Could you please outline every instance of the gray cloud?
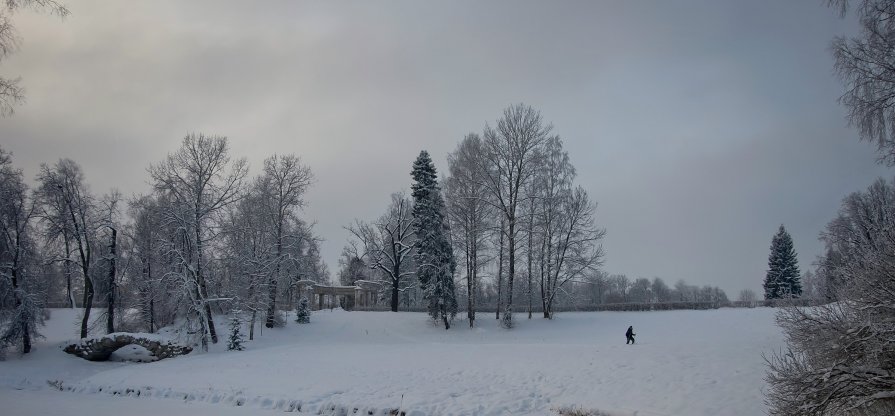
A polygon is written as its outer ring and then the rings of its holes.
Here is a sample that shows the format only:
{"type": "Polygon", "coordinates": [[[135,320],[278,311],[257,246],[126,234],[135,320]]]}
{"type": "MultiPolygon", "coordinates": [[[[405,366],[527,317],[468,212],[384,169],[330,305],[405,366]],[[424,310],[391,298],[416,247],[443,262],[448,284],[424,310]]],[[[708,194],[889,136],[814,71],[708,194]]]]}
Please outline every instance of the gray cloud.
{"type": "Polygon", "coordinates": [[[781,222],[791,229],[804,270],[821,250],[816,235],[835,212],[841,198],[891,171],[875,165],[871,146],[856,141],[836,101],[842,89],[833,76],[827,47],[832,36],[854,32],[855,25],[814,1],[784,2],[769,1],[603,2],[285,2],[209,2],[145,1],[111,2],[69,1],[72,16],[64,20],[27,12],[16,15],[24,47],[0,66],[0,72],[23,75],[29,102],[12,118],[0,119],[0,141],[16,153],[15,161],[32,177],[40,163],[67,156],[81,162],[96,193],[116,187],[128,194],[147,191],[145,168],[175,149],[188,131],[228,135],[235,155],[246,156],[256,167],[269,153],[298,153],[314,169],[317,179],[306,213],[326,240],[323,254],[332,268],[348,235],[340,228],[355,218],[374,218],[385,208],[390,192],[409,187],[409,168],[419,149],[428,149],[445,172],[445,156],[467,132],[479,130],[508,104],[523,101],[541,109],[565,140],[582,183],[599,203],[598,216],[608,230],[606,270],[615,273],[719,285],[732,295],[741,288],[759,289],[772,234],[781,222]]]}

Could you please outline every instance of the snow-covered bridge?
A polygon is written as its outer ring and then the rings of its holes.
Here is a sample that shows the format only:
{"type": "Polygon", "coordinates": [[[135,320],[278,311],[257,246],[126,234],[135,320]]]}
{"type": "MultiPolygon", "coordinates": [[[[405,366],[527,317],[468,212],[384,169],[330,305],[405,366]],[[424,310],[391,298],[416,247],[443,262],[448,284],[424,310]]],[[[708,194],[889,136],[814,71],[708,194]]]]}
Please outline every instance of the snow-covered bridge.
{"type": "Polygon", "coordinates": [[[113,333],[101,337],[85,338],[76,343],[70,344],[64,348],[64,352],[92,361],[106,361],[117,350],[128,345],[139,345],[146,349],[158,359],[162,359],[187,354],[192,351],[191,347],[177,344],[156,334],[140,333],[113,333]]]}

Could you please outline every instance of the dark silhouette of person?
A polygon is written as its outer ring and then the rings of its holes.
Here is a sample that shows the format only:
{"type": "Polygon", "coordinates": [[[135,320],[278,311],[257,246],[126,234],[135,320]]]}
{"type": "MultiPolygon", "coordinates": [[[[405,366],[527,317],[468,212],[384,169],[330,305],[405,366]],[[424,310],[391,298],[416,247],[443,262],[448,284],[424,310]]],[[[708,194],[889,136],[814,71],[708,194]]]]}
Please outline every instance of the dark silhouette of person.
{"type": "Polygon", "coordinates": [[[634,336],[636,335],[633,331],[633,327],[631,326],[630,325],[625,334],[627,339],[626,344],[634,344],[635,342],[634,336]]]}

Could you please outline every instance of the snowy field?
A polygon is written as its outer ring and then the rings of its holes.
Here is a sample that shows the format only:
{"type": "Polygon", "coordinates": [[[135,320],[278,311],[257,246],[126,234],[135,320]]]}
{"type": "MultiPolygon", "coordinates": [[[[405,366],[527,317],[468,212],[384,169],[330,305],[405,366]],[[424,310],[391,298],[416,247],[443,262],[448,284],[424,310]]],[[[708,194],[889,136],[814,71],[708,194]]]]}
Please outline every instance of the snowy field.
{"type": "Polygon", "coordinates": [[[269,414],[295,409],[308,414],[385,414],[396,408],[410,415],[545,415],[564,405],[595,409],[610,415],[763,415],[766,410],[762,397],[764,369],[762,354],[782,348],[783,336],[774,323],[774,310],[769,308],[690,311],[562,313],[554,321],[520,319],[513,331],[499,328],[493,314],[480,314],[480,327],[471,330],[460,320],[449,332],[428,323],[424,314],[410,313],[322,311],[313,313],[311,325],[299,325],[290,321],[286,328],[271,330],[239,352],[226,352],[220,344],[210,351],[150,363],[90,362],[61,352],[61,346],[76,333],[77,311],[55,309],[44,332],[47,336],[27,358],[12,356],[0,364],[0,407],[5,415],[41,415],[68,408],[63,414],[119,415],[124,414],[190,414],[194,415],[269,414]],[[633,324],[639,344],[625,345],[624,330],[633,324]],[[59,392],[47,383],[50,379],[67,391],[59,392]]]}

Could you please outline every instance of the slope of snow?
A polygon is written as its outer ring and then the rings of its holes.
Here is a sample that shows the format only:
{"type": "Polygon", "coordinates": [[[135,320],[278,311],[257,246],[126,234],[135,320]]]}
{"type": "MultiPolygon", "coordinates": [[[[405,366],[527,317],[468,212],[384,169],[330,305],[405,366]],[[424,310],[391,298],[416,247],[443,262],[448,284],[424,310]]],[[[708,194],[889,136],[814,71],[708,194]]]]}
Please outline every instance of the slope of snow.
{"type": "MultiPolygon", "coordinates": [[[[762,353],[775,351],[783,346],[782,334],[774,324],[772,308],[695,311],[562,313],[554,321],[520,319],[513,330],[500,329],[493,315],[479,314],[479,327],[471,329],[461,320],[449,332],[428,322],[425,314],[413,313],[322,311],[313,313],[311,324],[299,325],[290,321],[285,329],[264,330],[264,336],[246,344],[246,352],[225,351],[221,342],[209,351],[151,363],[91,363],[63,353],[53,346],[63,337],[51,335],[71,311],[57,310],[45,331],[49,336],[31,357],[0,362],[0,386],[39,388],[49,380],[58,380],[65,390],[86,393],[108,393],[141,397],[134,402],[156,402],[145,398],[175,398],[181,401],[238,405],[249,414],[258,409],[295,410],[317,414],[383,414],[399,408],[411,415],[543,415],[560,406],[578,406],[621,415],[762,415],[766,411],[762,395],[764,368],[762,353]],[[633,324],[639,343],[625,346],[624,331],[633,324]]],[[[7,401],[9,393],[0,390],[0,402],[7,401]]]]}

